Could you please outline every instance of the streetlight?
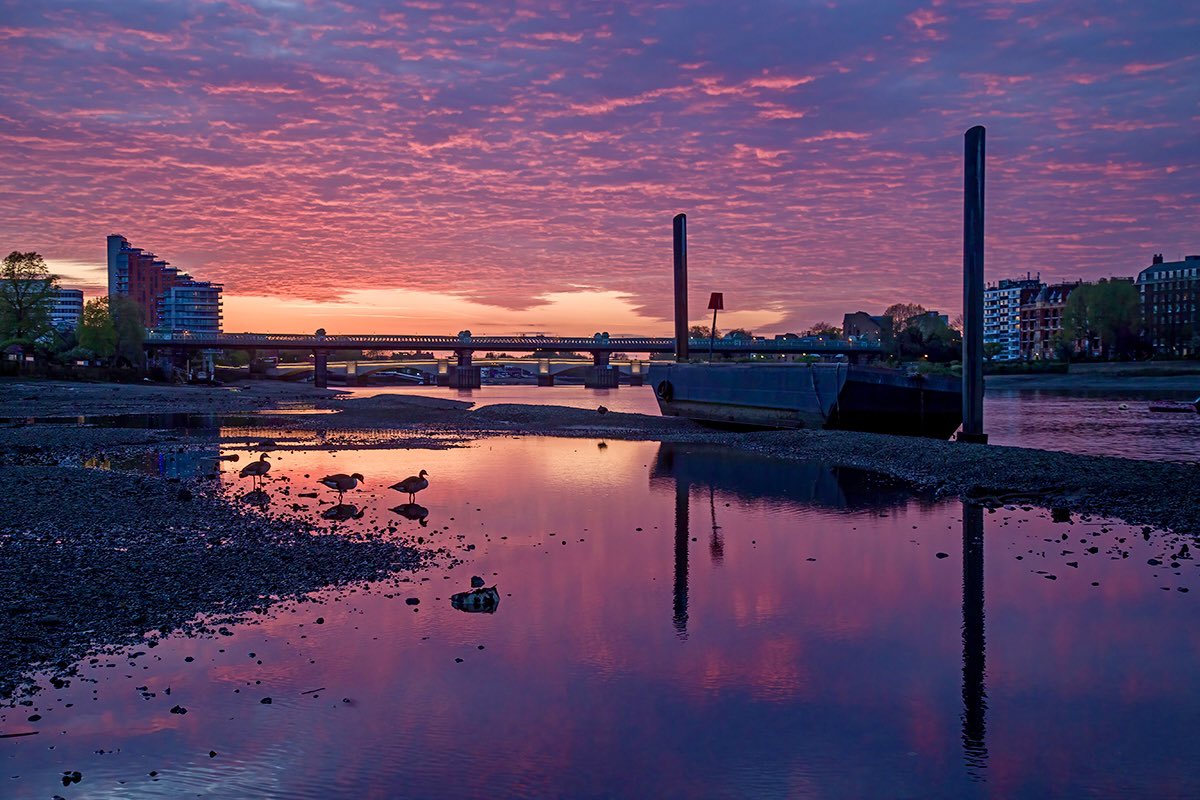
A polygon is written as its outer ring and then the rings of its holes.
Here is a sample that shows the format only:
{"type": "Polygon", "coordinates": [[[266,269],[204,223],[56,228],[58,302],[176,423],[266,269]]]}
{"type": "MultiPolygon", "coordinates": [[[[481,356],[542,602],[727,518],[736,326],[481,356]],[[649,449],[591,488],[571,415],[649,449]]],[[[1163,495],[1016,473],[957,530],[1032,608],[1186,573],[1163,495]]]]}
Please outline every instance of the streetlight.
{"type": "Polygon", "coordinates": [[[723,310],[723,293],[719,292],[712,292],[709,299],[708,308],[713,310],[713,321],[710,330],[710,343],[709,364],[713,359],[713,350],[716,328],[717,310],[723,310]]]}

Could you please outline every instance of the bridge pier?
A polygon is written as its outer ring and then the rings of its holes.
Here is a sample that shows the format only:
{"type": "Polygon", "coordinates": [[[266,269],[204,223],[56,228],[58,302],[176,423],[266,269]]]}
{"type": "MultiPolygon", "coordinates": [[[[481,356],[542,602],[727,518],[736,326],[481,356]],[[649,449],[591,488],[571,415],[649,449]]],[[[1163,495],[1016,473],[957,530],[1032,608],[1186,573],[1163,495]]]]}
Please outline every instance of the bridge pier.
{"type": "Polygon", "coordinates": [[[537,384],[540,388],[541,386],[550,387],[554,386],[554,377],[550,370],[550,364],[549,359],[539,359],[537,375],[537,384]]]}
{"type": "Polygon", "coordinates": [[[464,389],[473,389],[481,387],[481,368],[472,365],[472,349],[456,349],[457,363],[450,371],[448,384],[451,388],[464,389]]]}
{"type": "Polygon", "coordinates": [[[598,350],[593,353],[593,366],[585,376],[585,388],[617,388],[619,384],[619,370],[610,365],[611,352],[606,350],[598,350]]]}
{"type": "Polygon", "coordinates": [[[314,388],[328,388],[328,352],[323,350],[314,350],[314,388]]]}
{"type": "Polygon", "coordinates": [[[644,385],[645,375],[643,371],[643,365],[641,361],[635,360],[631,362],[631,370],[630,385],[635,387],[644,385]]]}

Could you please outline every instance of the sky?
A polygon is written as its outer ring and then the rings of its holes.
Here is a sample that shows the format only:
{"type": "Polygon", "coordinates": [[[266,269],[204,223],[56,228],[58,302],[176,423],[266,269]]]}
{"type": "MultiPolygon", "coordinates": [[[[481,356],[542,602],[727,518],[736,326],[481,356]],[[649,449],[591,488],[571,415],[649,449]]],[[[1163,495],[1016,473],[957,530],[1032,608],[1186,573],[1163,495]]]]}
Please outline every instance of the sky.
{"type": "Polygon", "coordinates": [[[38,250],[68,284],[103,293],[106,234],[116,233],[201,278],[223,282],[227,331],[435,333],[671,334],[671,218],[687,213],[692,323],[705,322],[708,292],[725,293],[721,324],[776,334],[909,300],[955,315],[961,306],[963,132],[977,123],[987,127],[987,280],[1036,273],[1052,281],[1135,275],[1159,252],[1171,260],[1200,251],[1200,4],[1193,2],[929,2],[361,2],[318,0],[0,1],[0,250],[38,250]]]}

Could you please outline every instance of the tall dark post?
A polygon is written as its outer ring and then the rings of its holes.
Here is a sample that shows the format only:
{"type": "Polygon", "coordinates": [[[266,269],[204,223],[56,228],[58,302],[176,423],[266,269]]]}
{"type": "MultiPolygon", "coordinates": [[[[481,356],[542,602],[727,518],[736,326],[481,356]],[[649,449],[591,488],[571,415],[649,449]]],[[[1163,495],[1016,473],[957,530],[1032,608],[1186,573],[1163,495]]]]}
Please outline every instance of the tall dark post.
{"type": "Polygon", "coordinates": [[[686,242],[686,214],[680,213],[673,218],[674,293],[674,306],[676,353],[676,362],[687,362],[689,357],[688,345],[687,249],[686,242]]]}
{"type": "Polygon", "coordinates": [[[675,503],[674,572],[673,603],[673,623],[679,637],[685,640],[687,636],[688,608],[689,534],[689,485],[676,476],[675,503]]]}
{"type": "Polygon", "coordinates": [[[984,584],[984,559],[983,506],[963,503],[963,563],[962,640],[963,644],[962,693],[963,700],[962,737],[965,765],[974,778],[982,778],[981,771],[986,768],[988,757],[985,735],[986,695],[985,681],[984,584]]]}
{"type": "Polygon", "coordinates": [[[965,143],[963,290],[963,310],[965,321],[963,336],[963,428],[957,440],[966,442],[987,443],[987,437],[983,430],[983,335],[984,246],[985,148],[985,127],[976,125],[965,133],[965,143]]]}

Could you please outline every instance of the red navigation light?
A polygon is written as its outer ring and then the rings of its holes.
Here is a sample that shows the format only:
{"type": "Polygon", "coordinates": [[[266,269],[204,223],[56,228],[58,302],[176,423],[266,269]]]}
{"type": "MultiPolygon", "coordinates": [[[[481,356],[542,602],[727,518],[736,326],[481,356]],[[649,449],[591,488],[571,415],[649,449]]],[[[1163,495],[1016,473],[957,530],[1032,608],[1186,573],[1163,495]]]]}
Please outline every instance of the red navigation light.
{"type": "Polygon", "coordinates": [[[723,310],[723,293],[719,292],[713,292],[710,296],[708,307],[709,310],[723,310]]]}

